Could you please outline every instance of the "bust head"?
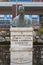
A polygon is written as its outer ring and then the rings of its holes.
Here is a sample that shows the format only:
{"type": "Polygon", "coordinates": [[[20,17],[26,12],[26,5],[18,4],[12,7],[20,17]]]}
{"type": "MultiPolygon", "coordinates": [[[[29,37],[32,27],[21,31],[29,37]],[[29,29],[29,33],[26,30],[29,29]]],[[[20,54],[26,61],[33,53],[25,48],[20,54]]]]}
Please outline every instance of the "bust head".
{"type": "Polygon", "coordinates": [[[19,6],[19,12],[20,14],[24,14],[24,6],[19,6]]]}

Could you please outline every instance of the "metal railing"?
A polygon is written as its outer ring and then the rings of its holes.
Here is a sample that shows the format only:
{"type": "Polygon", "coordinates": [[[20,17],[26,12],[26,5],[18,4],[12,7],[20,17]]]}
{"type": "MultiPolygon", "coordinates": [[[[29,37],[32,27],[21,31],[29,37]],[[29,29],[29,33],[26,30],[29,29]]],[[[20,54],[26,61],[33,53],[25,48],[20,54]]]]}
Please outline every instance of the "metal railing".
{"type": "MultiPolygon", "coordinates": [[[[10,50],[10,45],[0,45],[0,65],[10,65],[10,51],[9,48],[10,50]]],[[[43,45],[34,45],[33,48],[34,46],[33,55],[33,65],[43,65],[43,45]]]]}
{"type": "Polygon", "coordinates": [[[10,51],[9,50],[10,46],[8,45],[0,45],[0,65],[10,65],[10,51]]]}
{"type": "Polygon", "coordinates": [[[34,45],[33,57],[33,65],[43,65],[43,45],[34,45]]]}

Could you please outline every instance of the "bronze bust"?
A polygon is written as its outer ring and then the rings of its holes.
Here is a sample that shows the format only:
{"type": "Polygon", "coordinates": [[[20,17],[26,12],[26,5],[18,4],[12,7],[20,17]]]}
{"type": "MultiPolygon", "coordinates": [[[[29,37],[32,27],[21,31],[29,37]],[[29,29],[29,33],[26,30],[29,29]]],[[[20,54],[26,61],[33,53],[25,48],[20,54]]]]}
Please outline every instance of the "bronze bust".
{"type": "Polygon", "coordinates": [[[24,6],[19,6],[19,15],[14,18],[13,17],[13,21],[12,26],[15,27],[31,27],[31,22],[27,16],[25,15],[24,14],[24,6]]]}

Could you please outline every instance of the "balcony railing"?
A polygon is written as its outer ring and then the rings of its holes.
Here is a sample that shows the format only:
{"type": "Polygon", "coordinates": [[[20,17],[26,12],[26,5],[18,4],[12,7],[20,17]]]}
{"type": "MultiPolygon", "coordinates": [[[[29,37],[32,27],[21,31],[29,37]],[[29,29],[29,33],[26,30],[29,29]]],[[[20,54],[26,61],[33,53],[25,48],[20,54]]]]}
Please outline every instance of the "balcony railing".
{"type": "MultiPolygon", "coordinates": [[[[43,0],[17,0],[19,2],[43,2],[43,0]]],[[[4,0],[0,0],[0,2],[16,2],[16,0],[4,0]]]]}

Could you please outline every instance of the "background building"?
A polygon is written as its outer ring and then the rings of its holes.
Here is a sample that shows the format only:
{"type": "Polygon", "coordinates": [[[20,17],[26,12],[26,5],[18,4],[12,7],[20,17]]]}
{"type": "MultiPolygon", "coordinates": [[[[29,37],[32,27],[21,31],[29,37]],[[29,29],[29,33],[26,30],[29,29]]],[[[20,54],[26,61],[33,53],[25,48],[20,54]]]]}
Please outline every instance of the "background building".
{"type": "MultiPolygon", "coordinates": [[[[19,2],[43,2],[43,0],[17,0],[19,2]]],[[[0,0],[0,2],[16,2],[16,0],[4,0],[0,0]]]]}
{"type": "Polygon", "coordinates": [[[31,0],[34,2],[43,2],[43,0],[31,0]]]}
{"type": "MultiPolygon", "coordinates": [[[[36,3],[35,2],[34,3],[33,2],[27,2],[25,3],[24,1],[23,3],[19,3],[17,4],[17,8],[18,8],[19,5],[23,4],[24,7],[25,9],[25,15],[39,15],[39,20],[41,25],[43,23],[43,3],[42,2],[39,2],[39,3],[36,2],[36,3]]],[[[0,19],[2,20],[3,19],[5,21],[6,18],[8,20],[8,18],[10,19],[10,21],[12,21],[11,19],[16,16],[16,3],[15,2],[0,2],[0,16],[1,18],[0,19]],[[4,15],[4,17],[2,16],[1,15],[4,15]],[[7,16],[10,16],[10,17],[7,17],[7,16]],[[12,15],[12,17],[10,15],[12,15]],[[3,4],[3,5],[2,4],[3,4]]],[[[17,14],[20,14],[18,13],[18,9],[17,9],[17,14]]]]}
{"type": "Polygon", "coordinates": [[[39,27],[40,19],[39,21],[40,16],[38,15],[32,15],[32,24],[34,29],[38,29],[39,27]]]}
{"type": "MultiPolygon", "coordinates": [[[[0,42],[0,65],[10,65],[10,52],[9,49],[10,49],[10,42],[9,41],[11,40],[9,38],[10,37],[10,27],[8,27],[6,29],[7,23],[12,22],[12,18],[14,18],[16,16],[16,2],[12,2],[12,1],[16,1],[16,0],[9,0],[9,2],[1,2],[2,0],[0,0],[0,40],[3,40],[3,42],[2,41],[0,42]],[[3,39],[4,38],[4,40],[3,39]],[[4,41],[4,40],[6,40],[4,41]],[[8,42],[7,41],[8,40],[8,42]],[[3,25],[4,25],[4,26],[3,25]],[[7,46],[8,45],[8,46],[7,46]]],[[[23,1],[23,2],[19,2],[17,3],[17,9],[19,5],[23,4],[24,7],[25,9],[25,15],[39,15],[40,18],[39,20],[43,27],[43,24],[42,23],[43,23],[43,3],[39,1],[43,1],[43,0],[37,0],[38,2],[35,2],[36,0],[28,0],[28,1],[27,0],[25,0],[25,2],[22,0],[21,1],[23,1]],[[28,1],[33,1],[33,2],[28,2],[28,1]],[[27,1],[27,2],[26,1],[27,1]],[[33,3],[34,2],[34,3],[33,3]]],[[[34,56],[33,57],[34,57],[33,63],[34,62],[34,65],[43,65],[43,43],[41,44],[41,43],[38,43],[36,42],[36,43],[33,43],[34,46],[34,52],[33,52],[34,53],[34,56]],[[38,44],[36,45],[36,44],[38,44]],[[41,46],[42,45],[42,46],[41,46]]],[[[32,18],[33,20],[32,20],[35,25],[38,24],[37,19],[36,17],[34,18],[34,17],[32,18]]],[[[17,10],[17,16],[19,13],[18,13],[18,10],[17,10]]],[[[8,1],[8,0],[6,0],[6,1],[8,1]]],[[[2,1],[5,1],[5,0],[2,1]]],[[[9,24],[8,24],[9,25],[9,24]]]]}
{"type": "Polygon", "coordinates": [[[8,0],[0,0],[0,2],[6,2],[10,0],[8,0]]]}
{"type": "Polygon", "coordinates": [[[40,20],[41,22],[40,23],[42,28],[43,26],[43,16],[40,16],[40,20]]]}

